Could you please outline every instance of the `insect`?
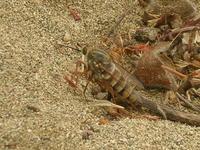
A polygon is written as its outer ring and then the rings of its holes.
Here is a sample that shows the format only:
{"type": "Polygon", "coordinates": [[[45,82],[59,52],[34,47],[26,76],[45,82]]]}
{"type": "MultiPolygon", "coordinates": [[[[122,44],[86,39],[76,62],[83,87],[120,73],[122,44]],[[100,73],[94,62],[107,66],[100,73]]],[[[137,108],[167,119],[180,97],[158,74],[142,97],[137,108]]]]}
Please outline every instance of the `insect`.
{"type": "Polygon", "coordinates": [[[88,68],[91,72],[92,79],[96,82],[101,86],[105,86],[112,95],[113,97],[117,97],[121,100],[123,100],[135,106],[136,100],[134,99],[140,99],[140,98],[134,91],[135,87],[143,88],[143,85],[135,78],[131,75],[126,73],[125,70],[118,65],[114,63],[110,56],[105,52],[100,50],[92,50],[88,52],[87,57],[87,62],[88,68]]]}
{"type": "Polygon", "coordinates": [[[111,58],[105,51],[94,49],[96,50],[91,50],[86,53],[87,63],[86,61],[87,68],[90,73],[90,79],[98,84],[103,88],[106,88],[112,95],[115,98],[120,102],[125,102],[129,104],[135,108],[138,108],[138,106],[145,107],[149,109],[157,114],[159,114],[162,118],[167,119],[174,121],[178,121],[183,123],[187,123],[187,124],[200,126],[200,116],[195,114],[186,113],[178,111],[175,110],[169,107],[162,104],[159,104],[153,101],[147,99],[141,96],[135,91],[135,87],[138,86],[142,86],[137,80],[133,80],[133,78],[131,78],[131,75],[126,73],[124,69],[119,67],[111,58]]]}

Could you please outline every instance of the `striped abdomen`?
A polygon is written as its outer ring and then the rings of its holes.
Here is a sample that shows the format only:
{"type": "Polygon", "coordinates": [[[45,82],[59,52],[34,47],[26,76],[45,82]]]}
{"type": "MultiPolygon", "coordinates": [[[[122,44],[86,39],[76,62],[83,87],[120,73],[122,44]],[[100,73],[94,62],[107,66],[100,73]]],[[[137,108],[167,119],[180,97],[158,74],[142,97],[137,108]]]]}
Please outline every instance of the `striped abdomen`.
{"type": "Polygon", "coordinates": [[[94,80],[103,83],[100,85],[104,88],[106,88],[109,90],[107,85],[109,85],[109,87],[112,87],[112,91],[115,97],[121,101],[125,101],[130,104],[135,105],[136,100],[138,101],[140,100],[140,96],[134,91],[134,89],[136,86],[136,84],[140,86],[138,83],[134,82],[131,77],[132,75],[125,73],[125,70],[120,69],[112,60],[109,55],[105,52],[100,50],[93,50],[95,51],[90,51],[87,56],[88,62],[88,67],[91,72],[92,72],[94,80]]]}
{"type": "Polygon", "coordinates": [[[135,105],[136,101],[136,99],[140,99],[140,96],[134,91],[135,87],[135,83],[130,79],[130,76],[126,76],[125,73],[121,72],[121,71],[113,62],[112,67],[112,71],[108,72],[109,71],[105,70],[102,75],[102,81],[109,84],[112,88],[114,93],[120,100],[120,101],[122,100],[133,105],[135,105]]]}

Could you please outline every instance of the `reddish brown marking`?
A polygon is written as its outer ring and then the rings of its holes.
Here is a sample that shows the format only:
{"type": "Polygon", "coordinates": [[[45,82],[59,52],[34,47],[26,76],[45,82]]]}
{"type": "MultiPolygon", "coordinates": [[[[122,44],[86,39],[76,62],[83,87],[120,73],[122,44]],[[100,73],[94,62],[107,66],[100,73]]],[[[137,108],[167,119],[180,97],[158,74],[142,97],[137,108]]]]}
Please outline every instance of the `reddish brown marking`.
{"type": "Polygon", "coordinates": [[[66,74],[64,78],[71,87],[76,88],[77,88],[77,86],[70,78],[68,74],[66,74]]]}
{"type": "Polygon", "coordinates": [[[143,52],[151,50],[149,49],[151,48],[147,45],[138,45],[140,46],[136,46],[136,49],[143,52]]]}
{"type": "Polygon", "coordinates": [[[40,71],[36,69],[33,69],[32,72],[34,73],[38,73],[40,71]]]}
{"type": "Polygon", "coordinates": [[[102,119],[100,120],[99,120],[98,124],[101,125],[107,124],[111,122],[107,119],[102,119]]]}
{"type": "Polygon", "coordinates": [[[194,71],[191,73],[192,77],[200,78],[200,71],[199,70],[195,70],[197,71],[194,71]]]}
{"type": "Polygon", "coordinates": [[[79,20],[81,20],[81,18],[75,10],[71,10],[71,8],[69,11],[70,13],[76,21],[79,20]]]}

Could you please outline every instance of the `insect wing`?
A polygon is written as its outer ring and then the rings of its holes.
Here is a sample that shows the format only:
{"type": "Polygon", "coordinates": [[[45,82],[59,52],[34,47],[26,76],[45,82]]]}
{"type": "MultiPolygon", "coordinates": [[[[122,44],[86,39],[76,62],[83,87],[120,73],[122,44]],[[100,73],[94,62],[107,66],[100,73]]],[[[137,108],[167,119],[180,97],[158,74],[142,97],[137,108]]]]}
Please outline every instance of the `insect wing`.
{"type": "Polygon", "coordinates": [[[114,62],[116,66],[120,71],[123,75],[123,76],[125,79],[126,81],[127,79],[127,83],[134,83],[134,85],[132,86],[134,86],[138,89],[144,89],[144,87],[142,83],[138,80],[134,74],[129,72],[119,64],[115,62],[114,62]]]}

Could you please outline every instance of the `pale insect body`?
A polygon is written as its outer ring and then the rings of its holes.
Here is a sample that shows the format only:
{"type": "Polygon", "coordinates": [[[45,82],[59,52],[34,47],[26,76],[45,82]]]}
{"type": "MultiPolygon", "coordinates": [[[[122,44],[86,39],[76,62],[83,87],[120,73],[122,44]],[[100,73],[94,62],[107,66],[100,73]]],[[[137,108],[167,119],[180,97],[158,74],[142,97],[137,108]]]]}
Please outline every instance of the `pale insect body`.
{"type": "Polygon", "coordinates": [[[87,60],[86,67],[87,65],[87,71],[90,72],[89,76],[94,82],[98,83],[101,87],[106,89],[110,92],[108,85],[111,87],[117,99],[117,101],[122,102],[122,101],[130,104],[133,108],[137,108],[137,106],[141,106],[146,108],[157,114],[159,114],[162,118],[189,124],[192,125],[200,126],[200,119],[199,115],[188,113],[178,111],[171,108],[162,104],[157,103],[153,101],[147,99],[141,96],[136,92],[135,91],[135,86],[141,86],[138,81],[131,78],[133,76],[130,74],[127,75],[126,71],[121,68],[116,64],[114,62],[111,58],[106,52],[99,50],[94,50],[87,52],[86,56],[87,60]]]}
{"type": "Polygon", "coordinates": [[[135,98],[140,99],[139,95],[138,97],[134,90],[137,83],[136,83],[131,79],[131,75],[127,75],[125,72],[125,70],[122,71],[122,69],[114,63],[110,56],[105,52],[100,50],[92,50],[94,51],[89,51],[87,55],[87,60],[88,70],[90,70],[92,72],[93,78],[95,81],[99,81],[103,83],[109,84],[112,89],[114,93],[119,99],[131,104],[135,104],[135,98]]]}

